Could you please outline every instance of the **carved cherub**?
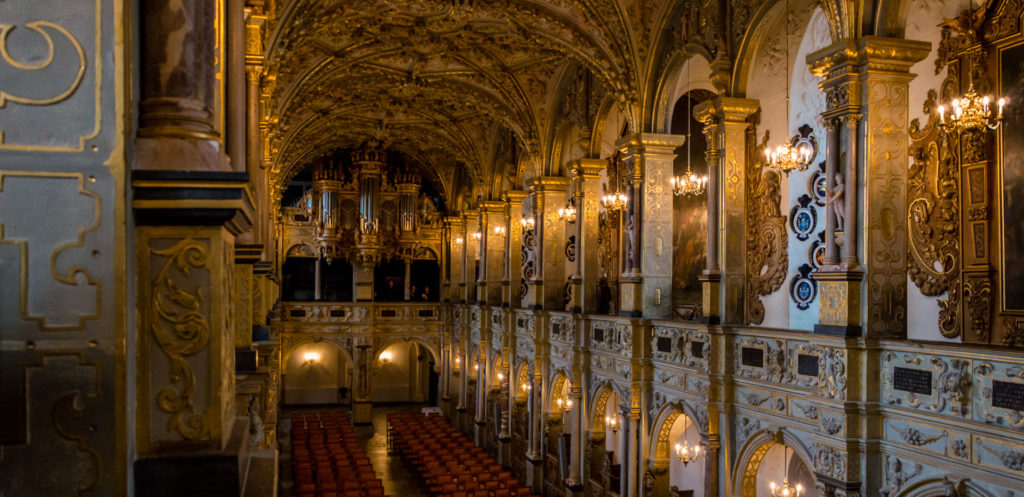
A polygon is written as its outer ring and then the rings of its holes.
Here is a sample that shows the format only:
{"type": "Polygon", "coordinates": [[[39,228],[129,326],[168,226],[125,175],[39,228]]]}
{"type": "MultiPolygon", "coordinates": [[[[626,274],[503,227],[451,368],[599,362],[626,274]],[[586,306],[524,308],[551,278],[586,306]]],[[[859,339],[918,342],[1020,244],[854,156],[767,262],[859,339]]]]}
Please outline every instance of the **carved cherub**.
{"type": "Polygon", "coordinates": [[[835,185],[832,189],[826,188],[826,205],[832,204],[836,219],[836,229],[841,231],[844,227],[845,217],[845,203],[844,198],[845,184],[843,175],[837,172],[834,177],[835,185]]]}

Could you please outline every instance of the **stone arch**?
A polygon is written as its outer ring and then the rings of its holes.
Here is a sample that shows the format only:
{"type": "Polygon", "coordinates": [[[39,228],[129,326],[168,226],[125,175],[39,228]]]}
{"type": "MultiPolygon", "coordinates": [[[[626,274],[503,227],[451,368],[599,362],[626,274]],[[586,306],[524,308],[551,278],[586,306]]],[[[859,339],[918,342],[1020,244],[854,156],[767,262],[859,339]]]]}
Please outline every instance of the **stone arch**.
{"type": "Polygon", "coordinates": [[[614,382],[609,379],[597,385],[588,398],[593,399],[589,410],[591,422],[591,431],[598,432],[605,430],[605,424],[604,413],[607,408],[607,403],[613,394],[618,396],[621,401],[626,398],[614,382]]]}
{"type": "Polygon", "coordinates": [[[374,349],[374,361],[378,360],[381,353],[393,344],[403,341],[406,342],[415,342],[429,351],[434,361],[435,366],[440,364],[440,356],[434,346],[421,338],[411,337],[398,337],[383,341],[374,349]]]}
{"type": "Polygon", "coordinates": [[[666,404],[657,415],[652,426],[651,441],[650,445],[651,449],[650,458],[665,460],[671,456],[669,440],[673,425],[681,415],[685,415],[693,425],[702,438],[706,438],[707,433],[703,432],[694,408],[683,400],[666,404]]]}
{"type": "Polygon", "coordinates": [[[555,407],[558,396],[565,388],[566,384],[571,386],[571,378],[564,369],[556,369],[552,375],[550,383],[551,387],[547,397],[549,411],[553,411],[555,407]]]}
{"type": "Polygon", "coordinates": [[[297,243],[288,248],[285,253],[285,257],[315,257],[317,252],[315,248],[308,244],[304,243],[297,243]]]}
{"type": "Polygon", "coordinates": [[[894,496],[897,497],[931,497],[951,494],[947,492],[947,488],[953,488],[959,491],[951,495],[957,495],[961,497],[995,497],[995,495],[989,492],[973,481],[967,478],[961,479],[952,478],[948,476],[940,478],[928,478],[908,485],[894,496]]]}
{"type": "Polygon", "coordinates": [[[591,135],[591,140],[589,152],[589,157],[596,158],[607,158],[614,154],[615,150],[614,143],[619,139],[624,126],[627,135],[632,132],[627,112],[621,109],[619,104],[613,97],[607,97],[599,107],[591,135]]]}
{"type": "Polygon", "coordinates": [[[328,343],[334,346],[343,354],[345,360],[351,364],[355,364],[351,354],[345,344],[338,340],[332,337],[311,337],[298,338],[293,341],[290,340],[283,353],[283,359],[282,364],[287,364],[287,361],[296,350],[310,343],[328,343]]]}
{"type": "Polygon", "coordinates": [[[516,393],[517,397],[524,400],[526,399],[526,391],[522,390],[522,385],[527,384],[532,388],[532,369],[530,364],[526,359],[520,358],[515,363],[515,376],[516,380],[515,385],[517,390],[516,393]]]}
{"type": "Polygon", "coordinates": [[[656,133],[671,133],[672,114],[675,104],[682,96],[695,89],[706,90],[718,93],[710,79],[711,70],[710,65],[711,61],[710,54],[703,50],[697,50],[691,53],[681,52],[673,54],[667,65],[666,69],[659,79],[651,113],[652,127],[656,133]],[[689,72],[690,84],[686,84],[689,72]]]}
{"type": "MultiPolygon", "coordinates": [[[[733,71],[729,85],[729,95],[740,97],[747,95],[750,76],[762,47],[771,41],[769,39],[779,24],[786,19],[784,14],[785,4],[784,0],[776,0],[762,5],[751,18],[749,25],[737,48],[733,71]]],[[[819,4],[814,0],[789,0],[790,10],[798,13],[798,23],[790,27],[790,35],[796,40],[802,39],[809,23],[812,13],[819,4]]],[[[789,64],[791,74],[795,61],[795,50],[791,50],[789,64]]],[[[829,17],[831,32],[834,41],[836,34],[833,19],[829,17]]]]}
{"type": "MultiPolygon", "coordinates": [[[[781,428],[777,431],[761,430],[752,435],[740,450],[734,470],[733,495],[741,497],[757,497],[757,475],[762,461],[770,449],[781,444],[791,449],[807,468],[813,468],[813,458],[810,452],[799,439],[789,429],[781,428]]],[[[815,482],[808,482],[807,486],[812,489],[815,482]]]]}

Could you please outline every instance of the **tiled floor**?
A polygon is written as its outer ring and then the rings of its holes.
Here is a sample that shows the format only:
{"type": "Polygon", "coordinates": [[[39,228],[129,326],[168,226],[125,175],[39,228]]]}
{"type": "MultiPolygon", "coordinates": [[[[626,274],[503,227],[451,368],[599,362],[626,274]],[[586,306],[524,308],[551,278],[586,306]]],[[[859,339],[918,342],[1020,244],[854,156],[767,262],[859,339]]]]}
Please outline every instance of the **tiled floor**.
{"type": "MultiPolygon", "coordinates": [[[[372,464],[377,477],[382,479],[385,493],[389,497],[426,497],[427,492],[414,478],[398,457],[389,456],[387,452],[387,413],[418,412],[424,405],[403,405],[373,408],[372,425],[355,426],[357,435],[372,464]]],[[[280,416],[281,424],[279,428],[280,464],[280,497],[295,497],[293,476],[291,468],[290,425],[290,414],[294,412],[339,410],[326,407],[307,409],[283,409],[280,416]]]]}

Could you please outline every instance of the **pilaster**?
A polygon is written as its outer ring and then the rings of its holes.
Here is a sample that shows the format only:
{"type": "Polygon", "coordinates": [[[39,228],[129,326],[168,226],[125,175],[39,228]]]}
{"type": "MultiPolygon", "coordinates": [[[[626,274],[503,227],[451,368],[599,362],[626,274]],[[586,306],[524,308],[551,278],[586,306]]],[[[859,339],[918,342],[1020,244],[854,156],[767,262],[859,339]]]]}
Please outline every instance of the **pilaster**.
{"type": "Polygon", "coordinates": [[[743,323],[746,319],[744,305],[746,234],[746,133],[749,126],[748,118],[759,109],[759,103],[754,100],[719,96],[697,105],[694,110],[697,119],[705,125],[705,134],[708,138],[708,165],[709,179],[707,188],[708,200],[708,265],[702,277],[704,315],[709,321],[733,324],[743,323]]]}
{"type": "Polygon", "coordinates": [[[577,313],[589,313],[596,312],[598,303],[599,262],[598,258],[599,232],[599,224],[600,173],[607,166],[606,161],[597,159],[580,159],[570,164],[574,185],[573,192],[577,214],[576,222],[570,224],[570,230],[575,239],[573,270],[570,280],[572,287],[569,311],[577,313]]]}
{"type": "MultiPolygon", "coordinates": [[[[522,230],[523,208],[523,203],[529,192],[518,190],[513,190],[506,193],[505,197],[506,207],[506,218],[505,225],[507,232],[505,240],[505,274],[502,284],[502,307],[517,308],[522,304],[522,282],[523,277],[521,268],[522,260],[523,228],[522,230]]],[[[512,313],[507,313],[508,316],[514,317],[512,313]]],[[[506,326],[506,330],[514,329],[506,326]]]]}
{"type": "Polygon", "coordinates": [[[914,76],[908,69],[929,54],[930,44],[911,40],[867,36],[854,41],[842,41],[806,56],[811,72],[824,79],[818,84],[826,96],[826,110],[821,115],[830,125],[827,162],[829,191],[843,192],[827,208],[826,239],[840,246],[840,257],[836,260],[836,251],[832,246],[825,266],[814,275],[821,285],[818,333],[845,336],[865,336],[879,338],[906,336],[906,204],[908,148],[908,86],[914,76]]]}
{"type": "Polygon", "coordinates": [[[477,303],[484,305],[500,305],[502,301],[502,281],[505,275],[505,256],[506,238],[508,231],[506,226],[505,203],[501,201],[481,201],[479,209],[479,218],[481,238],[480,274],[477,283],[477,303]]]}
{"type": "Polygon", "coordinates": [[[565,298],[568,281],[566,267],[566,234],[565,222],[558,217],[558,209],[565,207],[568,178],[560,177],[539,177],[532,180],[529,187],[533,204],[534,228],[523,235],[530,243],[523,242],[527,247],[527,259],[525,265],[534,267],[534,276],[527,281],[528,288],[524,306],[539,309],[560,310],[565,308],[565,298]]]}

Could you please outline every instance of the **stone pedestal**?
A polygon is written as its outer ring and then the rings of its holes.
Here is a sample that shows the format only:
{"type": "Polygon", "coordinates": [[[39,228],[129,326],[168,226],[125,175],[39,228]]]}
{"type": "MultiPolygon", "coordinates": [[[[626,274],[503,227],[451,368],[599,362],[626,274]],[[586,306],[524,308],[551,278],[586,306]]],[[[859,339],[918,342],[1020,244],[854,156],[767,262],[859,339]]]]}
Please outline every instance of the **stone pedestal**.
{"type": "Polygon", "coordinates": [[[819,323],[815,325],[814,331],[818,334],[847,337],[862,336],[861,307],[861,283],[864,272],[835,270],[836,271],[818,271],[811,276],[819,283],[819,323]]]}
{"type": "Polygon", "coordinates": [[[373,406],[372,402],[357,401],[352,404],[352,418],[354,424],[368,424],[372,423],[372,410],[373,406]]]}
{"type": "Polygon", "coordinates": [[[543,487],[543,470],[544,466],[542,458],[532,458],[529,454],[526,458],[526,477],[523,483],[531,487],[536,494],[541,494],[543,487]]]}

